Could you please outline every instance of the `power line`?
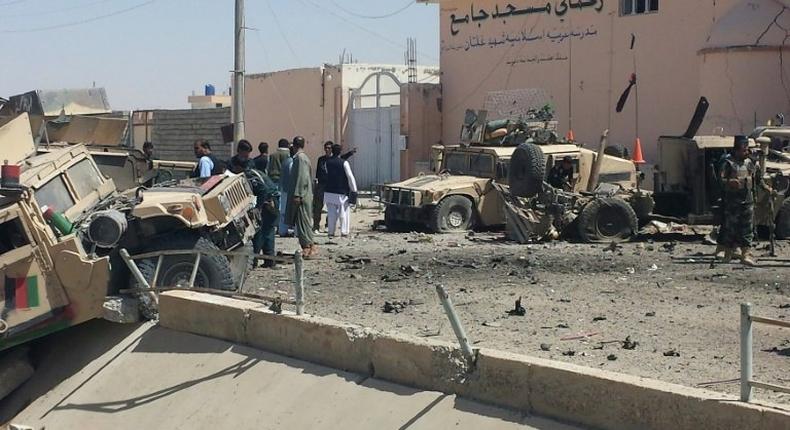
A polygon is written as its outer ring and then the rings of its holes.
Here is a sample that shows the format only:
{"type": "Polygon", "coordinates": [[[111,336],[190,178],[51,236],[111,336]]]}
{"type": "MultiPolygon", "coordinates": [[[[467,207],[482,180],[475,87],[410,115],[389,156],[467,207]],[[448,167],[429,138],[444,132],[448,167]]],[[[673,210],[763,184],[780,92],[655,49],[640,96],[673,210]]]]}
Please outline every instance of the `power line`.
{"type": "Polygon", "coordinates": [[[334,0],[332,0],[331,3],[344,12],[355,17],[366,19],[383,19],[391,17],[396,15],[404,11],[416,3],[414,0],[409,0],[407,4],[401,8],[389,13],[381,15],[369,15],[359,14],[345,8],[339,4],[334,0]]]}
{"type": "Polygon", "coordinates": [[[109,2],[115,0],[100,0],[92,2],[59,9],[54,9],[37,12],[31,12],[11,14],[4,15],[0,16],[1,18],[22,17],[48,15],[85,8],[109,2]]]}
{"type": "Polygon", "coordinates": [[[11,0],[11,1],[0,3],[0,6],[7,6],[15,4],[21,3],[28,0],[11,0]]]}
{"type": "MultiPolygon", "coordinates": [[[[397,42],[352,21],[344,17],[339,15],[333,11],[325,8],[311,0],[298,0],[306,5],[311,5],[315,8],[327,13],[342,21],[359,29],[384,41],[398,48],[402,48],[402,43],[397,42]]],[[[425,53],[418,51],[420,55],[431,60],[438,61],[437,58],[425,53]]]]}
{"type": "Polygon", "coordinates": [[[280,21],[272,5],[270,0],[265,0],[266,4],[270,11],[274,19],[276,26],[278,29],[290,52],[301,66],[302,62],[299,57],[289,40],[280,23],[280,21]]]}
{"type": "Polygon", "coordinates": [[[94,22],[102,19],[120,15],[151,4],[158,0],[149,0],[124,9],[101,15],[77,21],[41,27],[16,30],[0,30],[0,33],[26,33],[51,30],[56,29],[70,27],[94,22]]]}

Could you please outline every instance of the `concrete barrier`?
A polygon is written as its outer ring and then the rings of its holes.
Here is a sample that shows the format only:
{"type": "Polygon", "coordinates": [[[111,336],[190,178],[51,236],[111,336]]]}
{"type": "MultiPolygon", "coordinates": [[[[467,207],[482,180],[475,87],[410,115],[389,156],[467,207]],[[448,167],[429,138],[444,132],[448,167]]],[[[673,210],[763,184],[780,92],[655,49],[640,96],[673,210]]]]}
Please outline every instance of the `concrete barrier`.
{"type": "Polygon", "coordinates": [[[318,317],[287,314],[275,315],[258,304],[200,293],[174,291],[160,295],[160,324],[168,328],[227,340],[343,370],[347,370],[406,385],[453,394],[496,405],[599,429],[706,429],[710,430],[745,429],[790,430],[790,411],[739,402],[733,396],[611,372],[488,349],[479,349],[475,369],[466,369],[461,353],[455,345],[449,343],[386,333],[318,317]]]}

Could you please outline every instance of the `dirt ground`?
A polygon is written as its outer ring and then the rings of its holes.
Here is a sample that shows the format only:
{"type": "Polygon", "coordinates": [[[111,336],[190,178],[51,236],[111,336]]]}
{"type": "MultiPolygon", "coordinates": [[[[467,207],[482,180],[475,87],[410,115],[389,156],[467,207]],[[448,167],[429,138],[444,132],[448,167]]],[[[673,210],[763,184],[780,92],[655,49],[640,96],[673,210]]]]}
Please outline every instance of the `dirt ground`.
{"type": "MultiPolygon", "coordinates": [[[[371,230],[372,221],[384,217],[372,202],[362,202],[368,206],[352,215],[352,237],[329,239],[325,234],[317,236],[320,258],[306,262],[306,312],[382,330],[455,341],[454,335],[434,289],[439,283],[447,289],[474,346],[498,349],[691,386],[739,378],[739,304],[750,301],[758,315],[790,320],[790,242],[778,242],[778,258],[762,259],[759,268],[746,268],[738,264],[710,266],[712,247],[692,238],[679,241],[646,239],[616,247],[562,242],[522,245],[507,241],[503,232],[436,235],[421,233],[393,233],[371,230]],[[518,298],[526,311],[525,316],[508,315],[518,298]]],[[[754,378],[767,383],[790,385],[790,330],[757,324],[754,331],[754,378]]],[[[246,290],[265,294],[292,294],[292,270],[289,265],[281,270],[256,269],[249,278],[246,290]]],[[[790,405],[790,396],[756,389],[755,400],[790,405]]],[[[738,394],[738,383],[718,383],[705,388],[738,394]]],[[[294,238],[278,239],[279,250],[290,252],[297,248],[294,238]]],[[[768,255],[764,244],[758,245],[757,257],[768,255]]]]}

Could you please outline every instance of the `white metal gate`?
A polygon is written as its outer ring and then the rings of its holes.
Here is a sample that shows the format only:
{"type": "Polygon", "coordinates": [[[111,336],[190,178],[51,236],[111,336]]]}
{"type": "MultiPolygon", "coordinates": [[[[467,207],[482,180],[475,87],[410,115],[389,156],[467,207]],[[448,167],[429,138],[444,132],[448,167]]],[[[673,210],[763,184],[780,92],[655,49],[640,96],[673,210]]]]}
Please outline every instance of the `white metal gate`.
{"type": "Polygon", "coordinates": [[[366,190],[376,184],[400,181],[400,152],[402,148],[400,133],[400,106],[394,106],[388,107],[352,109],[349,120],[349,139],[350,147],[357,148],[357,153],[350,159],[359,189],[366,190]]]}

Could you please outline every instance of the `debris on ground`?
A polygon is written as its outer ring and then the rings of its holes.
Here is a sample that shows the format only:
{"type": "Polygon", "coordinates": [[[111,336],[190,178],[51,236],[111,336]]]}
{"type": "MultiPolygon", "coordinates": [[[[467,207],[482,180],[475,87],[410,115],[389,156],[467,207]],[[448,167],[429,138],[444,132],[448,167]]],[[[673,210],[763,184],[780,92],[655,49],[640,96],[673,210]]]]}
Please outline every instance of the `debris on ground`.
{"type": "Polygon", "coordinates": [[[433,236],[426,235],[425,233],[420,233],[416,235],[414,235],[411,237],[407,238],[407,242],[410,243],[432,243],[433,241],[433,236]]]}
{"type": "Polygon", "coordinates": [[[587,332],[589,333],[584,333],[580,334],[567,336],[560,338],[561,341],[578,340],[584,339],[601,334],[598,332],[587,332]]]}
{"type": "Polygon", "coordinates": [[[400,268],[401,272],[407,275],[415,274],[416,273],[420,272],[420,270],[418,266],[410,265],[401,265],[400,268]]]}
{"type": "Polygon", "coordinates": [[[547,343],[541,343],[540,345],[540,349],[544,351],[550,351],[552,347],[552,345],[547,343]]]}
{"type": "Polygon", "coordinates": [[[655,317],[656,313],[657,312],[651,311],[644,314],[646,315],[644,316],[649,317],[655,317]]]}
{"type": "Polygon", "coordinates": [[[385,313],[399,313],[405,310],[409,303],[405,301],[386,301],[382,307],[382,311],[385,313]]]}
{"type": "Polygon", "coordinates": [[[576,355],[576,351],[572,350],[568,350],[561,353],[563,354],[561,355],[566,356],[571,356],[571,357],[576,355]]]}
{"type": "Polygon", "coordinates": [[[279,297],[275,297],[272,302],[268,309],[273,312],[277,314],[281,314],[282,312],[282,301],[279,297]]]}
{"type": "Polygon", "coordinates": [[[632,341],[630,336],[627,336],[625,340],[622,343],[622,348],[626,350],[635,350],[639,343],[636,341],[632,341]]]}
{"type": "Polygon", "coordinates": [[[592,319],[593,322],[604,321],[608,320],[607,319],[607,317],[603,316],[597,316],[592,319]]]}
{"type": "Polygon", "coordinates": [[[511,316],[525,316],[526,314],[526,309],[521,305],[521,301],[522,297],[520,296],[515,302],[514,309],[508,311],[507,313],[511,316]]]}
{"type": "Polygon", "coordinates": [[[669,350],[664,352],[663,355],[667,357],[680,357],[680,353],[676,350],[675,349],[671,349],[669,350]]]}
{"type": "Polygon", "coordinates": [[[486,321],[482,323],[482,325],[487,327],[498,328],[502,326],[501,323],[495,322],[486,321]]]}
{"type": "Polygon", "coordinates": [[[617,359],[618,357],[614,354],[610,354],[607,356],[607,360],[612,361],[618,360],[617,359]]]}
{"type": "Polygon", "coordinates": [[[350,264],[354,265],[359,264],[365,265],[366,264],[371,264],[372,259],[367,257],[355,257],[351,255],[343,255],[336,258],[336,262],[343,264],[350,264]]]}
{"type": "Polygon", "coordinates": [[[790,309],[790,303],[786,303],[788,304],[782,304],[777,307],[780,309],[790,309]]]}

